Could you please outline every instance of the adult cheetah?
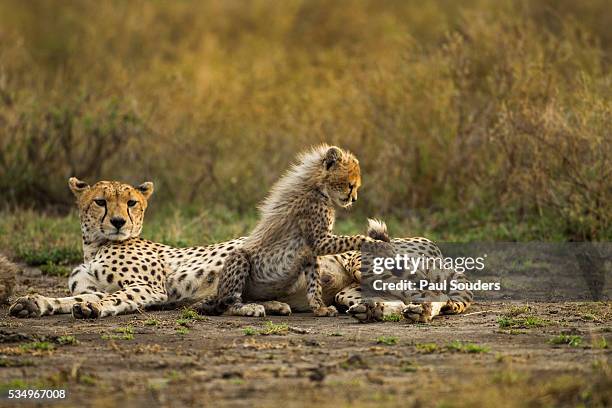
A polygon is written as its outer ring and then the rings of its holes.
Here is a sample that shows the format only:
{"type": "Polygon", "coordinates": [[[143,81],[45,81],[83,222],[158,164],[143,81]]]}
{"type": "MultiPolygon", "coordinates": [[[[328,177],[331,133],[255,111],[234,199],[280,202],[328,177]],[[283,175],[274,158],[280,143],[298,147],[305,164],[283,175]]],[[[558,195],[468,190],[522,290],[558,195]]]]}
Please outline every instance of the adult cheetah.
{"type": "Polygon", "coordinates": [[[69,186],[76,198],[81,223],[84,263],[75,268],[69,276],[68,283],[71,297],[51,298],[40,295],[32,295],[18,298],[8,311],[15,317],[33,317],[71,312],[75,318],[95,318],[133,312],[147,307],[179,303],[212,295],[216,290],[216,277],[223,264],[224,258],[243,242],[244,238],[202,247],[175,248],[140,238],[145,211],[154,189],[153,183],[147,182],[136,187],[115,181],[100,181],[92,186],[73,177],[69,179],[69,186]]]}

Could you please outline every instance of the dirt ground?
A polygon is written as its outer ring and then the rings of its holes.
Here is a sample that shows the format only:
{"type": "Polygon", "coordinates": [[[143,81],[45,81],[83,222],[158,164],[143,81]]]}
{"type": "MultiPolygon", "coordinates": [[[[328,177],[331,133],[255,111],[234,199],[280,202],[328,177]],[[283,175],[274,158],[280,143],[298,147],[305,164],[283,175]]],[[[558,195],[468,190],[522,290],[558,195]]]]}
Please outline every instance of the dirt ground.
{"type": "MultiPolygon", "coordinates": [[[[519,304],[489,303],[475,304],[465,315],[441,317],[428,325],[410,325],[402,321],[360,325],[346,316],[334,318],[315,318],[309,314],[262,318],[213,317],[195,318],[185,310],[155,311],[91,321],[75,321],[69,314],[24,320],[8,317],[6,305],[0,309],[0,405],[5,406],[145,406],[216,406],[248,407],[271,406],[350,407],[555,406],[609,406],[612,402],[612,376],[609,364],[612,335],[612,303],[519,304]],[[8,390],[17,388],[67,389],[67,400],[8,400],[8,390]],[[553,344],[550,339],[561,339],[559,344],[553,344]]],[[[44,276],[34,269],[19,277],[18,294],[33,290],[50,295],[66,295],[65,279],[44,276]]]]}

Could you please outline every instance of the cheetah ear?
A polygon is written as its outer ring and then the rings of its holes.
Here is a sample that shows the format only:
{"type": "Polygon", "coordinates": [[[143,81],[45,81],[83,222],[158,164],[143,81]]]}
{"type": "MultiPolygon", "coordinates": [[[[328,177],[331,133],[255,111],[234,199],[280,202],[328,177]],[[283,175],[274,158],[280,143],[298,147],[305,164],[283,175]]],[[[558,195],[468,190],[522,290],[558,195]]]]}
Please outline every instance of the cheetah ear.
{"type": "Polygon", "coordinates": [[[90,186],[85,182],[80,180],[75,177],[71,177],[68,181],[69,186],[74,195],[78,198],[82,193],[90,188],[90,186]]]}
{"type": "Polygon", "coordinates": [[[136,187],[137,190],[140,191],[147,200],[153,194],[154,190],[154,186],[153,182],[145,182],[136,187]]]}
{"type": "Polygon", "coordinates": [[[324,165],[326,169],[327,170],[329,170],[333,167],[339,162],[341,161],[342,154],[341,150],[337,147],[333,146],[335,147],[330,147],[325,154],[324,161],[324,165]]]}

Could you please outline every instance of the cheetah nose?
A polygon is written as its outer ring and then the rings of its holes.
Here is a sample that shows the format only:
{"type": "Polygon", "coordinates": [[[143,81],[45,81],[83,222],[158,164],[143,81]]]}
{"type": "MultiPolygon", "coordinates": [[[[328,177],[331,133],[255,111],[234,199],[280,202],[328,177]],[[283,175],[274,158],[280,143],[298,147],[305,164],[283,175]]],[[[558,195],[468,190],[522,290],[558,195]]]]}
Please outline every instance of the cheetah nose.
{"type": "Polygon", "coordinates": [[[122,228],[125,225],[126,221],[126,220],[120,217],[113,217],[112,219],[111,217],[110,223],[118,230],[122,228]]]}
{"type": "Polygon", "coordinates": [[[357,198],[355,197],[351,197],[351,202],[353,203],[357,201],[357,198]]]}

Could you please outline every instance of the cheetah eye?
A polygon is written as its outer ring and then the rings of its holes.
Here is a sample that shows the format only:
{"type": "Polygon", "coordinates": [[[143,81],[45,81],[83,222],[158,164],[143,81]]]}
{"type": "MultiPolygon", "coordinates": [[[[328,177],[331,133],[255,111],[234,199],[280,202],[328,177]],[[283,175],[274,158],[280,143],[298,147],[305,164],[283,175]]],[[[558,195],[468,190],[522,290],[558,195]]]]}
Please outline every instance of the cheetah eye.
{"type": "Polygon", "coordinates": [[[135,200],[128,200],[127,205],[129,206],[127,207],[132,207],[136,205],[137,203],[137,201],[135,200]]]}
{"type": "Polygon", "coordinates": [[[93,201],[99,206],[104,207],[106,204],[106,200],[102,199],[97,199],[93,201]]]}

